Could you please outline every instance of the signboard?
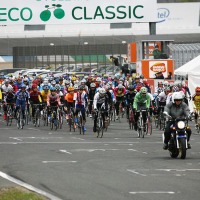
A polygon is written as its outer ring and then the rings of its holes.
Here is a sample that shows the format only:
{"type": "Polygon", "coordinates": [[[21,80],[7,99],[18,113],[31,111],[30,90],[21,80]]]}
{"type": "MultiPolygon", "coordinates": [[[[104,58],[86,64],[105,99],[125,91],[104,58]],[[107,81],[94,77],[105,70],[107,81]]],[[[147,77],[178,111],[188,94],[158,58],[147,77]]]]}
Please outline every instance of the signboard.
{"type": "Polygon", "coordinates": [[[160,3],[162,4],[158,4],[157,15],[157,27],[158,29],[167,28],[170,30],[169,26],[170,27],[173,27],[173,29],[171,29],[173,32],[174,27],[178,29],[181,27],[188,29],[188,27],[198,27],[200,18],[200,4],[198,3],[160,3]]]}
{"type": "Polygon", "coordinates": [[[125,0],[121,1],[111,0],[16,0],[10,0],[8,1],[4,0],[0,0],[0,25],[19,24],[64,24],[73,24],[104,23],[112,23],[135,22],[155,22],[157,13],[157,0],[125,0]]]}
{"type": "Polygon", "coordinates": [[[167,61],[150,61],[149,64],[149,78],[155,78],[155,74],[159,72],[163,74],[165,78],[166,76],[167,78],[168,73],[167,69],[168,69],[167,61]]]}

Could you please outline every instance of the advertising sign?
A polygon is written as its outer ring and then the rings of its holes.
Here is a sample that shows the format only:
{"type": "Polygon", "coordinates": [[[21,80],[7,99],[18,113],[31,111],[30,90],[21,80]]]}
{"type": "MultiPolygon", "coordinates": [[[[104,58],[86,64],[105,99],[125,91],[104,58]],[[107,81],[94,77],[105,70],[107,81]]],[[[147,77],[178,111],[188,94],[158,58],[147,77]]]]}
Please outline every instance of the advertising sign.
{"type": "Polygon", "coordinates": [[[135,22],[155,22],[157,13],[157,0],[125,0],[121,1],[111,0],[16,0],[11,0],[7,1],[3,0],[0,0],[0,25],[17,24],[73,24],[104,23],[112,23],[135,22]]]}
{"type": "Polygon", "coordinates": [[[150,61],[149,64],[149,78],[155,78],[155,74],[159,72],[163,74],[165,76],[163,77],[167,77],[168,73],[167,68],[168,70],[167,61],[150,61]]]}

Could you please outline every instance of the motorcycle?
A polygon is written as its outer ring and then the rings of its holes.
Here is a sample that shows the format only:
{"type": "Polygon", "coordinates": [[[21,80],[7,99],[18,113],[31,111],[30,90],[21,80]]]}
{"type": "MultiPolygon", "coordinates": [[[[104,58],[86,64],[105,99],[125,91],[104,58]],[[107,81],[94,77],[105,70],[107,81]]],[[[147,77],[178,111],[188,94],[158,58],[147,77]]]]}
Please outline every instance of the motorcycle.
{"type": "Polygon", "coordinates": [[[171,135],[168,147],[169,152],[171,157],[173,158],[177,158],[178,156],[182,159],[185,159],[186,157],[186,153],[188,148],[187,135],[187,130],[191,129],[190,128],[188,125],[188,119],[184,118],[177,118],[175,119],[171,118],[168,120],[172,122],[171,128],[170,126],[171,134],[171,135]]]}

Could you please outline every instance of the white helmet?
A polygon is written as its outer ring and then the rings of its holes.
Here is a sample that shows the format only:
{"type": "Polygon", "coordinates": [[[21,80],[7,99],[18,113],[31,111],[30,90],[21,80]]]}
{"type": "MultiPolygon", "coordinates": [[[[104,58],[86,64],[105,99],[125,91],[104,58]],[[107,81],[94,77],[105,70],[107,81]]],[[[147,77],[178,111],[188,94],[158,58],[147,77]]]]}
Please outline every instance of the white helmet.
{"type": "Polygon", "coordinates": [[[183,93],[179,92],[174,92],[172,96],[172,102],[175,103],[175,100],[183,100],[183,93]]]}
{"type": "Polygon", "coordinates": [[[168,81],[164,81],[164,86],[168,86],[169,84],[169,82],[168,81]]]}
{"type": "Polygon", "coordinates": [[[106,92],[104,88],[99,88],[99,93],[101,94],[105,94],[106,92]]]}
{"type": "Polygon", "coordinates": [[[70,81],[69,80],[65,80],[65,84],[69,85],[70,83],[70,81]]]}
{"type": "Polygon", "coordinates": [[[90,86],[91,87],[96,87],[96,84],[95,83],[91,83],[90,86]]]}
{"type": "Polygon", "coordinates": [[[9,92],[10,90],[13,91],[13,88],[10,84],[7,89],[9,92]]]}
{"type": "Polygon", "coordinates": [[[122,84],[119,84],[118,87],[119,89],[123,89],[124,88],[122,84]]]}
{"type": "Polygon", "coordinates": [[[99,77],[97,77],[96,81],[99,82],[101,81],[101,78],[99,77]]]}
{"type": "Polygon", "coordinates": [[[74,90],[78,90],[78,85],[76,83],[74,86],[74,90]]]}
{"type": "Polygon", "coordinates": [[[86,83],[86,81],[87,80],[83,79],[82,78],[81,83],[86,83]]]}

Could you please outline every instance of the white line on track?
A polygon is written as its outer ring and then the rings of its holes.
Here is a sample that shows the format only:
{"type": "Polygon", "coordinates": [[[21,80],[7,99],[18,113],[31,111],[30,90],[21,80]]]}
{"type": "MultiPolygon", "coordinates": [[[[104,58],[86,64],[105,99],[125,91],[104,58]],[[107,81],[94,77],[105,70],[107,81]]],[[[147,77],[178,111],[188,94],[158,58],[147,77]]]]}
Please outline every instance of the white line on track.
{"type": "Polygon", "coordinates": [[[137,172],[134,170],[127,169],[127,171],[141,176],[147,176],[147,175],[139,173],[140,172],[137,172]]]}
{"type": "MultiPolygon", "coordinates": [[[[18,142],[18,144],[129,144],[130,142],[46,142],[42,141],[44,142],[18,142]]],[[[0,142],[0,144],[14,144],[11,142],[0,142]]],[[[136,144],[141,143],[139,142],[131,142],[132,144],[136,144]]],[[[146,142],[141,142],[143,143],[144,143],[146,142]]]]}
{"type": "Polygon", "coordinates": [[[136,192],[128,192],[131,194],[175,194],[175,192],[171,191],[140,191],[136,192]]]}
{"type": "Polygon", "coordinates": [[[40,129],[32,128],[26,128],[29,130],[42,131],[40,129]]]}
{"type": "Polygon", "coordinates": [[[77,161],[43,161],[41,162],[46,164],[47,163],[77,163],[77,161]]]}
{"type": "Polygon", "coordinates": [[[71,137],[72,139],[76,139],[84,141],[85,139],[75,137],[71,137]]]}
{"type": "Polygon", "coordinates": [[[27,189],[35,192],[44,196],[53,200],[63,200],[53,195],[51,195],[51,194],[37,188],[24,182],[12,177],[7,174],[4,173],[0,171],[0,177],[1,177],[14,183],[23,187],[27,189]]]}
{"type": "Polygon", "coordinates": [[[61,139],[64,137],[9,137],[11,138],[15,139],[13,138],[18,139],[61,139]]]}
{"type": "Polygon", "coordinates": [[[71,154],[73,153],[66,151],[68,150],[58,150],[63,153],[71,154]]]}
{"type": "Polygon", "coordinates": [[[19,141],[23,141],[23,140],[16,137],[10,137],[8,138],[13,139],[19,141]]]}

